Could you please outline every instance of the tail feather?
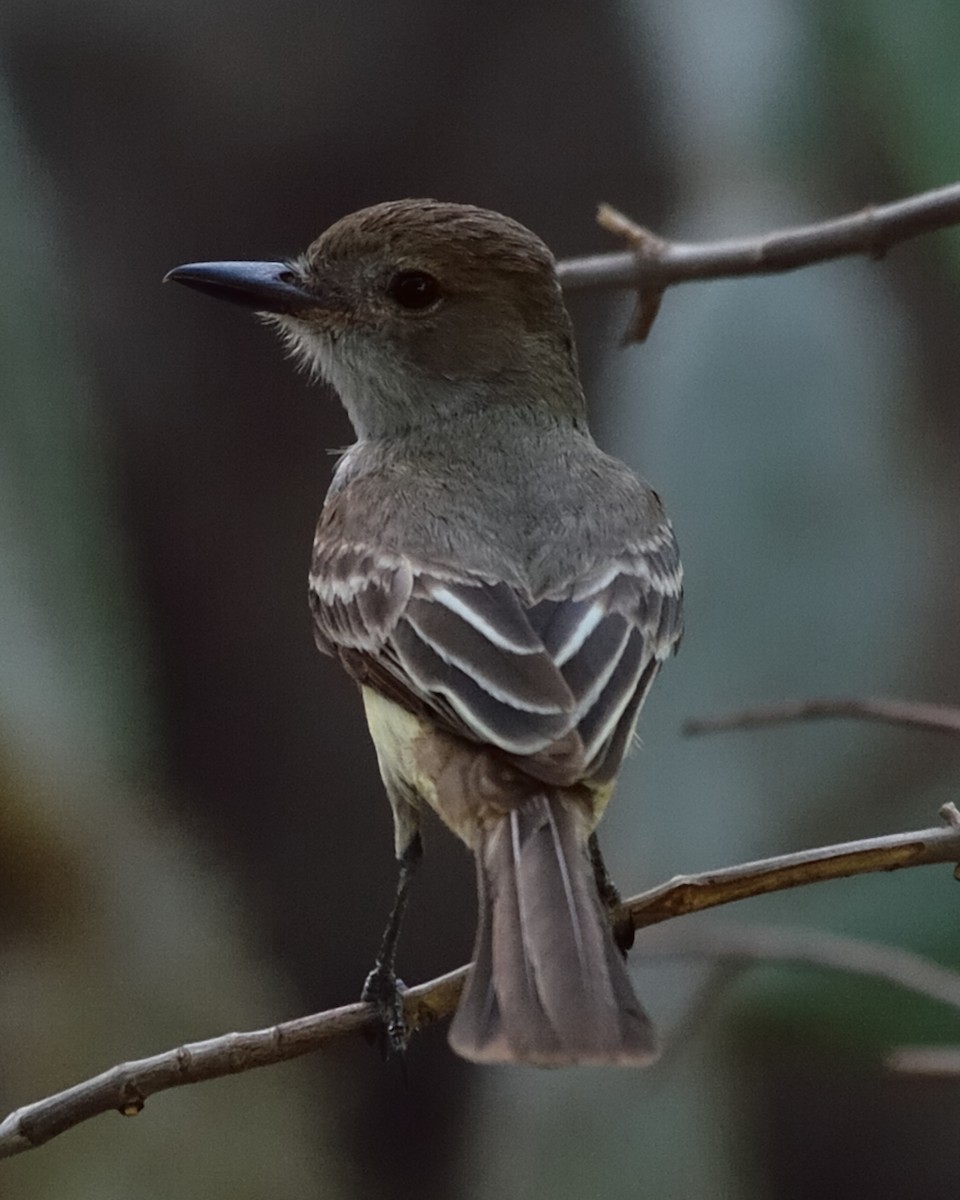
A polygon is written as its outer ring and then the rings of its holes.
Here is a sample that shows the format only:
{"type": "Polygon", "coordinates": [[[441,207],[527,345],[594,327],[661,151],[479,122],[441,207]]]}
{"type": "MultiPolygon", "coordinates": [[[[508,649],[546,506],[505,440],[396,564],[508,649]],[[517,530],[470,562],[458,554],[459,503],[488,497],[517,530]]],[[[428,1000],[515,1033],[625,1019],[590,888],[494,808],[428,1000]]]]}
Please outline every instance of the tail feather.
{"type": "Polygon", "coordinates": [[[556,794],[538,796],[516,809],[485,834],[477,851],[480,918],[473,970],[450,1031],[451,1045],[462,1056],[481,1062],[526,1062],[544,1065],[583,1063],[641,1065],[657,1056],[652,1025],[637,1000],[598,895],[587,849],[588,832],[580,810],[556,794]]]}

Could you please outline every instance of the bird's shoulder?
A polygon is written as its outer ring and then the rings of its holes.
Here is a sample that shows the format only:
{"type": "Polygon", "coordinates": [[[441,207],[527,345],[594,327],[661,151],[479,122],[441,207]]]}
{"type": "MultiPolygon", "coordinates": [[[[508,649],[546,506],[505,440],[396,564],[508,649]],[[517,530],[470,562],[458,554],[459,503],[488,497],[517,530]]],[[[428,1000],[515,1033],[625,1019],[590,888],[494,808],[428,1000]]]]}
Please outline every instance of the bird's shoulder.
{"type": "Polygon", "coordinates": [[[434,454],[422,447],[406,453],[402,448],[363,444],[352,448],[341,461],[315,533],[321,559],[336,543],[367,544],[414,561],[464,573],[492,582],[505,582],[534,599],[556,592],[605,570],[611,561],[642,563],[650,554],[661,573],[680,570],[673,532],[658,495],[626,465],[601,451],[588,436],[571,436],[567,430],[512,438],[501,449],[492,469],[484,454],[466,439],[434,454]]]}
{"type": "MultiPolygon", "coordinates": [[[[538,764],[546,779],[602,770],[619,762],[636,710],[660,663],[674,647],[681,633],[681,572],[673,534],[655,495],[615,461],[594,459],[573,491],[579,503],[563,500],[531,531],[522,531],[522,520],[539,518],[524,495],[520,510],[504,514],[499,532],[476,517],[475,507],[490,500],[464,488],[437,498],[437,480],[418,473],[419,488],[397,496],[398,473],[365,472],[341,482],[329,498],[317,530],[309,583],[317,644],[338,657],[356,678],[412,711],[425,714],[446,729],[538,764]]],[[[551,497],[569,495],[562,486],[551,490],[551,497]]]]}

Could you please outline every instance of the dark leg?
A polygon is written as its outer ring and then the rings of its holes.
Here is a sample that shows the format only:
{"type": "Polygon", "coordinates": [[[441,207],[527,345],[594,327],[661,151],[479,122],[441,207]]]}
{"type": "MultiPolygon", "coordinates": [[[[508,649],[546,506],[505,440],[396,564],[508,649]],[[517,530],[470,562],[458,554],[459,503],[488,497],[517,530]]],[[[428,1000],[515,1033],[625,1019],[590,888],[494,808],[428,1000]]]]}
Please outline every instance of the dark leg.
{"type": "Polygon", "coordinates": [[[590,859],[599,895],[608,912],[615,943],[625,958],[633,944],[635,931],[631,922],[620,915],[621,895],[612,880],[603,858],[596,833],[591,833],[588,843],[590,859]]]}
{"type": "Polygon", "coordinates": [[[415,833],[399,858],[399,871],[396,895],[382,939],[378,955],[373,969],[367,977],[360,998],[376,1005],[384,1025],[389,1050],[401,1052],[405,1049],[408,1033],[403,1010],[402,993],[405,985],[395,975],[395,959],[400,926],[414,875],[422,857],[422,841],[419,833],[415,833]]]}

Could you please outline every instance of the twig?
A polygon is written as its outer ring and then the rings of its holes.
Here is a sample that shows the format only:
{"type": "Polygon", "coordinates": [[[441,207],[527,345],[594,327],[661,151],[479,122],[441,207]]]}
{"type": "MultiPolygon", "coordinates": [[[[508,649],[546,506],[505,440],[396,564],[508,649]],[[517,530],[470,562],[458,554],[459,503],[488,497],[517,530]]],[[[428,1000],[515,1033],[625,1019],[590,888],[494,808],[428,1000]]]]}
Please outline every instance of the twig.
{"type": "MultiPolygon", "coordinates": [[[[253,1031],[225,1034],[199,1042],[187,1044],[150,1057],[120,1064],[82,1083],[11,1113],[0,1125],[0,1158],[11,1156],[41,1144],[100,1113],[115,1110],[128,1117],[140,1113],[148,1097],[171,1088],[218,1078],[293,1059],[321,1048],[333,1040],[380,1028],[380,1019],[373,1005],[359,1002],[253,1031]]],[[[469,967],[463,967],[405,992],[405,1012],[411,1028],[422,1028],[454,1011],[469,967]]]]}
{"type": "Polygon", "coordinates": [[[912,727],[960,736],[960,709],[949,706],[893,700],[845,698],[837,699],[819,698],[753,708],[713,718],[690,720],[684,724],[683,733],[693,735],[732,730],[758,728],[792,721],[833,717],[853,718],[912,727]]]}
{"type": "MultiPolygon", "coordinates": [[[[633,254],[636,265],[661,263],[670,250],[669,244],[644,227],[637,224],[608,204],[602,204],[598,207],[597,222],[608,231],[629,241],[633,248],[633,254]]],[[[641,342],[646,339],[659,312],[666,286],[661,280],[639,285],[636,289],[637,300],[632,320],[623,339],[624,346],[634,341],[641,342]]]]}
{"type": "Polygon", "coordinates": [[[884,205],[870,206],[846,216],[755,237],[700,243],[670,242],[656,236],[603,205],[598,215],[601,225],[631,240],[632,251],[566,259],[558,265],[564,290],[636,289],[640,299],[632,337],[640,341],[650,329],[660,296],[667,286],[690,281],[782,272],[843,256],[864,254],[877,259],[898,242],[960,223],[960,182],[884,205]]]}
{"type": "Polygon", "coordinates": [[[672,929],[661,939],[657,939],[645,951],[659,957],[701,957],[744,964],[759,961],[797,964],[842,971],[882,981],[960,1010],[960,974],[909,950],[828,932],[752,925],[741,927],[714,924],[707,927],[672,929]]]}
{"type": "Polygon", "coordinates": [[[960,844],[960,813],[953,804],[946,804],[939,810],[946,827],[909,834],[900,834],[839,844],[834,846],[761,860],[747,864],[691,876],[677,876],[660,886],[623,903],[636,929],[668,919],[733,901],[830,879],[948,861],[955,862],[955,853],[960,844]]]}
{"type": "MultiPolygon", "coordinates": [[[[824,931],[753,925],[737,926],[713,923],[707,926],[670,926],[644,939],[644,959],[701,957],[710,961],[710,975],[678,1022],[665,1032],[661,1062],[674,1053],[715,1003],[719,994],[739,979],[749,967],[759,962],[797,965],[834,970],[876,980],[960,1010],[960,974],[909,950],[824,931]]],[[[960,1046],[899,1048],[887,1056],[886,1065],[893,1070],[932,1075],[960,1075],[960,1046]]]]}
{"type": "Polygon", "coordinates": [[[948,1077],[960,1076],[960,1046],[902,1046],[893,1051],[887,1058],[886,1064],[889,1069],[899,1072],[929,1076],[948,1077]]]}
{"type": "MultiPolygon", "coordinates": [[[[137,1115],[150,1095],[175,1087],[241,1072],[298,1057],[348,1035],[378,1028],[379,1020],[373,1005],[357,1003],[250,1032],[227,1034],[120,1065],[64,1091],[16,1110],[0,1124],[0,1157],[7,1157],[41,1144],[100,1113],[115,1109],[126,1115],[137,1115]]],[[[940,809],[945,826],[838,845],[778,857],[700,875],[680,876],[657,888],[625,901],[622,912],[638,928],[732,901],[826,879],[928,864],[960,862],[960,812],[951,804],[940,809]]],[[[411,1029],[422,1028],[450,1014],[456,1006],[468,968],[464,967],[407,991],[404,998],[405,1014],[411,1029]]]]}

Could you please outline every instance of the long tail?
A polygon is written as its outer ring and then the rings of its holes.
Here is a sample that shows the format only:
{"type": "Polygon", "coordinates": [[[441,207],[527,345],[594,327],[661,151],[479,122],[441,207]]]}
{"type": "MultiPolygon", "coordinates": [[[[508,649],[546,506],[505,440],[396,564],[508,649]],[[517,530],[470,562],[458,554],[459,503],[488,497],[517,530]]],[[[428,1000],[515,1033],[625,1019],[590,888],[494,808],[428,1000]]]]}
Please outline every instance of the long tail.
{"type": "Polygon", "coordinates": [[[448,1036],[455,1052],[477,1062],[522,1062],[541,1065],[592,1064],[644,1065],[658,1054],[652,1026],[635,995],[598,894],[587,848],[587,830],[580,810],[557,794],[536,796],[485,832],[476,853],[480,915],[474,966],[448,1036]]]}

